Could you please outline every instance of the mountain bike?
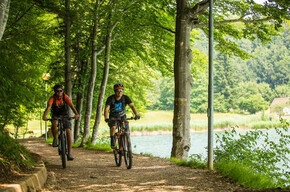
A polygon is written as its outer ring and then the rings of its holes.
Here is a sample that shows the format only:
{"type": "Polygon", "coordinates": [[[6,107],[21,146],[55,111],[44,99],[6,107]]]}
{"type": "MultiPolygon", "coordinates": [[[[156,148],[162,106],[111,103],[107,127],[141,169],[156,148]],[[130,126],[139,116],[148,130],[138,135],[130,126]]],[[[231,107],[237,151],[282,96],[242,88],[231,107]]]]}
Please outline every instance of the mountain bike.
{"type": "Polygon", "coordinates": [[[127,119],[125,117],[118,120],[115,134],[114,135],[115,148],[113,150],[115,161],[117,166],[121,166],[122,162],[122,156],[124,156],[125,166],[126,164],[127,169],[131,169],[132,167],[132,160],[133,156],[132,153],[132,149],[130,135],[129,131],[125,125],[126,120],[134,120],[136,119],[132,117],[127,119]]]}
{"type": "Polygon", "coordinates": [[[55,120],[59,121],[58,122],[58,127],[57,125],[58,133],[58,150],[59,154],[61,157],[62,163],[62,167],[65,168],[66,168],[66,157],[68,150],[67,140],[67,136],[66,131],[63,125],[63,120],[67,118],[70,120],[74,119],[74,117],[68,117],[60,116],[60,117],[49,119],[48,120],[52,122],[55,120]]]}

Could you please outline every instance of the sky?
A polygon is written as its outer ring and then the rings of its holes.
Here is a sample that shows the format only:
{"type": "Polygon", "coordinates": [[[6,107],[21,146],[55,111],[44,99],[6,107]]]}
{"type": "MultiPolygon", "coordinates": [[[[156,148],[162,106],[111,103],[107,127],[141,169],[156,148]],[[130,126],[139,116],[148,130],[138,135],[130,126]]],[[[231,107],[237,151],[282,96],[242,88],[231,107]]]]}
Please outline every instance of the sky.
{"type": "Polygon", "coordinates": [[[265,3],[265,0],[254,0],[256,3],[263,4],[264,1],[265,3]]]}

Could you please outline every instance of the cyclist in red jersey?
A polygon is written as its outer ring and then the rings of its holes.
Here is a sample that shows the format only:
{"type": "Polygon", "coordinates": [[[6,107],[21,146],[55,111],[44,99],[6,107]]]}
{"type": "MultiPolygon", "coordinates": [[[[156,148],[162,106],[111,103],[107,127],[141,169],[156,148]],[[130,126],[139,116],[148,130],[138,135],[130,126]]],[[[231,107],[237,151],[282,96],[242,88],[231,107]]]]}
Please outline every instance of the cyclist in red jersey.
{"type": "MultiPolygon", "coordinates": [[[[65,116],[63,124],[66,129],[67,136],[68,140],[68,153],[67,157],[69,161],[74,159],[71,153],[72,145],[71,127],[71,123],[68,119],[68,109],[67,105],[70,107],[75,114],[75,119],[79,119],[79,115],[74,106],[69,96],[65,94],[63,94],[63,86],[59,84],[54,86],[54,90],[55,94],[49,98],[48,104],[43,116],[43,120],[47,121],[47,116],[51,108],[52,110],[52,119],[56,118],[60,116],[65,116]]],[[[57,128],[58,122],[59,121],[55,120],[52,122],[52,126],[51,128],[54,139],[53,140],[53,147],[57,147],[57,128]]]]}

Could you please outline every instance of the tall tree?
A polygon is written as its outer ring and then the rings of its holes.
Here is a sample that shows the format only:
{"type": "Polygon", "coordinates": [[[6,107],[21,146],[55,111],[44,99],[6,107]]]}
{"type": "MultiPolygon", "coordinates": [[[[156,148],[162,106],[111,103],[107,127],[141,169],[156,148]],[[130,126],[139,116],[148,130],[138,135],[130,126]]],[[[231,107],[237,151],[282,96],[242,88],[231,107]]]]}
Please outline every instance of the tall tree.
{"type": "Polygon", "coordinates": [[[111,45],[112,33],[117,23],[116,22],[113,26],[112,21],[112,9],[110,9],[110,12],[107,21],[107,31],[105,47],[105,54],[104,63],[103,76],[101,84],[100,89],[98,100],[96,115],[94,126],[93,125],[92,142],[94,144],[96,144],[97,135],[100,122],[102,114],[102,109],[105,92],[106,88],[109,71],[110,57],[111,45]]]}
{"type": "Polygon", "coordinates": [[[0,131],[4,129],[7,124],[12,124],[21,119],[27,120],[26,116],[28,112],[31,113],[38,109],[39,109],[39,102],[45,103],[42,97],[44,96],[44,89],[43,82],[41,82],[41,76],[44,71],[43,65],[47,65],[50,61],[50,57],[53,58],[54,50],[52,45],[51,47],[52,37],[46,34],[51,33],[55,25],[53,24],[48,24],[46,19],[50,19],[54,21],[54,16],[46,13],[42,10],[38,9],[31,1],[11,1],[9,18],[7,22],[6,28],[1,41],[0,42],[0,80],[1,88],[0,93],[1,97],[0,112],[0,131]],[[19,109],[23,112],[18,113],[19,109]]]}
{"type": "Polygon", "coordinates": [[[87,94],[86,105],[86,109],[84,123],[84,133],[82,141],[80,146],[83,146],[85,142],[87,142],[89,137],[90,131],[90,121],[92,109],[93,95],[97,70],[97,39],[98,33],[97,35],[98,29],[98,24],[99,20],[98,16],[99,10],[99,0],[96,0],[95,5],[94,19],[94,23],[92,31],[92,40],[91,44],[92,48],[91,55],[91,75],[88,88],[87,94]]]}
{"type": "Polygon", "coordinates": [[[190,18],[187,14],[187,10],[189,6],[189,2],[185,0],[177,0],[177,11],[176,24],[175,47],[174,74],[175,84],[174,116],[173,123],[173,144],[171,153],[171,157],[175,157],[181,159],[187,158],[189,149],[191,145],[190,140],[190,100],[190,92],[192,85],[192,77],[190,71],[190,67],[192,60],[192,53],[190,45],[190,35],[191,31],[190,22],[190,18]]]}
{"type": "Polygon", "coordinates": [[[233,97],[232,99],[231,91],[235,86],[237,82],[237,75],[234,68],[234,64],[227,55],[223,54],[218,54],[216,60],[216,62],[214,66],[215,71],[214,82],[214,89],[216,93],[220,93],[222,95],[222,99],[227,106],[225,106],[227,111],[219,111],[222,112],[227,112],[229,108],[233,108],[232,103],[233,97]]]}
{"type": "Polygon", "coordinates": [[[4,32],[8,18],[9,13],[10,1],[11,0],[0,0],[0,40],[1,40],[4,33],[4,32]]]}
{"type": "MultiPolygon", "coordinates": [[[[70,96],[72,96],[72,86],[71,63],[71,23],[71,11],[70,9],[71,5],[70,0],[66,0],[65,3],[65,20],[64,18],[65,24],[65,83],[66,93],[70,96]]],[[[69,113],[70,117],[72,115],[72,111],[70,110],[69,109],[69,113]]]]}
{"type": "MultiPolygon", "coordinates": [[[[189,100],[191,85],[191,76],[189,72],[192,57],[190,45],[190,33],[193,28],[201,28],[208,35],[208,22],[207,18],[208,12],[209,0],[203,0],[199,2],[187,0],[176,0],[177,6],[176,20],[174,72],[175,78],[175,105],[174,109],[173,142],[171,156],[181,159],[187,158],[188,153],[190,146],[189,123],[190,120],[189,115],[190,111],[189,100]]],[[[253,39],[258,38],[265,42],[270,40],[270,35],[277,35],[276,29],[281,28],[283,19],[288,17],[288,4],[284,1],[271,1],[264,4],[264,6],[256,4],[253,0],[245,1],[224,0],[222,1],[215,1],[214,10],[214,21],[215,31],[216,49],[222,53],[239,56],[246,59],[250,55],[243,51],[234,41],[236,39],[246,38],[253,39]],[[244,29],[234,23],[243,23],[244,29]],[[233,36],[233,41],[226,36],[233,36]],[[273,21],[275,25],[271,23],[266,21],[273,21]]]]}

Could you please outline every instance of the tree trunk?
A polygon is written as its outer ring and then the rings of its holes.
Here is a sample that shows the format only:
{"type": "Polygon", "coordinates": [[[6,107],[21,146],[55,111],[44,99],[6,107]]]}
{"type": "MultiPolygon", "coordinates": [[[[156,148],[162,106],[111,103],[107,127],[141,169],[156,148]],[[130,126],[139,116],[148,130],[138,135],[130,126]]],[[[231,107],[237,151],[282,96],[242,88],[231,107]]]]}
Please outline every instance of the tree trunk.
{"type": "Polygon", "coordinates": [[[190,71],[190,67],[192,60],[192,52],[190,46],[190,35],[191,29],[189,19],[186,14],[186,9],[188,9],[187,2],[186,0],[177,0],[177,14],[176,23],[175,46],[174,73],[175,81],[175,96],[174,107],[173,130],[173,144],[171,153],[171,157],[174,157],[180,159],[186,159],[191,145],[190,140],[190,93],[192,85],[192,77],[190,71]]]}
{"type": "MultiPolygon", "coordinates": [[[[65,10],[66,8],[65,14],[66,12],[65,21],[65,62],[66,60],[65,69],[65,88],[66,94],[70,96],[72,99],[72,84],[71,65],[71,42],[70,31],[71,27],[70,8],[70,0],[66,0],[65,3],[65,10]]],[[[68,113],[71,118],[73,115],[73,113],[69,106],[68,111],[68,113]]],[[[70,133],[73,134],[73,131],[70,133]]],[[[73,123],[72,119],[71,122],[72,123],[73,123]]]]}
{"type": "Polygon", "coordinates": [[[100,93],[98,99],[98,103],[96,113],[96,117],[93,129],[92,138],[92,144],[96,144],[97,135],[100,122],[102,114],[102,109],[105,92],[106,88],[109,71],[110,52],[111,42],[111,38],[113,29],[111,25],[111,19],[109,15],[108,27],[106,39],[105,58],[105,64],[104,68],[103,75],[102,83],[100,89],[100,93]]]}
{"type": "Polygon", "coordinates": [[[89,59],[86,63],[86,61],[81,61],[81,74],[79,79],[79,83],[78,84],[80,88],[81,86],[81,93],[80,91],[77,95],[77,99],[76,110],[77,110],[79,114],[79,118],[80,119],[76,120],[74,128],[74,142],[76,142],[79,136],[80,130],[80,126],[82,118],[82,112],[84,97],[85,85],[87,84],[83,83],[87,81],[86,80],[85,76],[88,68],[89,63],[89,59]]]}
{"type": "Polygon", "coordinates": [[[71,45],[70,30],[71,26],[70,11],[70,0],[66,0],[65,3],[66,14],[65,19],[65,58],[66,62],[65,69],[65,84],[66,92],[71,98],[72,94],[71,77],[72,77],[71,72],[71,45]]]}
{"type": "Polygon", "coordinates": [[[92,48],[91,71],[91,75],[88,88],[87,97],[86,110],[85,114],[84,131],[84,135],[80,146],[83,146],[86,141],[87,143],[90,133],[90,119],[92,108],[93,97],[93,93],[95,82],[97,69],[96,66],[97,60],[96,55],[97,57],[96,46],[97,37],[98,15],[98,6],[99,0],[96,0],[95,13],[94,23],[93,30],[92,48]]]}
{"type": "Polygon", "coordinates": [[[2,38],[6,27],[7,19],[8,21],[9,10],[10,4],[10,0],[0,0],[0,41],[2,38]]]}

